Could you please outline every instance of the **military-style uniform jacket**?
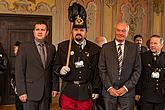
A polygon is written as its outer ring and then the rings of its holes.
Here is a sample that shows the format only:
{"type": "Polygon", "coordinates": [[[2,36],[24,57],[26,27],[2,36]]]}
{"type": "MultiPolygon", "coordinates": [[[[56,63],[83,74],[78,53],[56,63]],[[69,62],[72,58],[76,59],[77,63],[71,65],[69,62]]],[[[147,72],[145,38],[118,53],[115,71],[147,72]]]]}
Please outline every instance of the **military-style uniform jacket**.
{"type": "Polygon", "coordinates": [[[165,69],[165,52],[162,52],[157,56],[155,58],[151,51],[148,51],[141,54],[142,62],[142,70],[141,77],[140,77],[138,85],[137,85],[139,90],[137,91],[141,94],[142,100],[143,100],[155,103],[161,103],[165,101],[165,69]]]}
{"type": "Polygon", "coordinates": [[[86,44],[84,48],[83,47],[83,51],[78,44],[76,44],[74,40],[72,40],[72,44],[70,58],[69,66],[70,68],[70,72],[69,72],[65,75],[60,75],[60,71],[62,67],[66,65],[67,56],[69,43],[69,40],[59,43],[55,60],[55,64],[54,69],[56,74],[58,74],[62,79],[62,93],[71,98],[78,100],[83,100],[88,99],[91,97],[91,93],[98,93],[100,88],[101,84],[99,76],[98,67],[98,63],[100,48],[95,44],[87,40],[86,39],[86,44]]]}

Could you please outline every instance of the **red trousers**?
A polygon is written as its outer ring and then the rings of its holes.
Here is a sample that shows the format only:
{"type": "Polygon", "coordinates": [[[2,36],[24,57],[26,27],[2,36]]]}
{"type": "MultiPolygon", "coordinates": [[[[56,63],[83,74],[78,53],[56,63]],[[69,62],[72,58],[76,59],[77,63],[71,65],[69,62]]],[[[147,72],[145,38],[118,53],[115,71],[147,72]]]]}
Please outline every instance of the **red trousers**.
{"type": "Polygon", "coordinates": [[[92,99],[86,100],[81,100],[81,101],[73,99],[68,97],[63,94],[61,96],[61,102],[62,110],[92,110],[92,99]]]}

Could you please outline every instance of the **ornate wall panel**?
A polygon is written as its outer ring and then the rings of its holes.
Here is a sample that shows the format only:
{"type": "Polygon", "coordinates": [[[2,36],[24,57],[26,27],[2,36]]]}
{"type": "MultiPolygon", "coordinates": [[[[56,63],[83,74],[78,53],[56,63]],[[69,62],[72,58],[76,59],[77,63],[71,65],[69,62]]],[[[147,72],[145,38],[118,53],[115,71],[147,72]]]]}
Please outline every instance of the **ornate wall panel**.
{"type": "Polygon", "coordinates": [[[116,21],[116,22],[120,21],[124,21],[128,23],[130,26],[130,30],[128,38],[128,40],[132,40],[134,36],[134,35],[138,34],[142,34],[144,37],[144,42],[147,35],[148,36],[147,32],[149,16],[148,15],[148,1],[146,0],[117,0],[117,9],[116,13],[118,17],[116,21]]]}

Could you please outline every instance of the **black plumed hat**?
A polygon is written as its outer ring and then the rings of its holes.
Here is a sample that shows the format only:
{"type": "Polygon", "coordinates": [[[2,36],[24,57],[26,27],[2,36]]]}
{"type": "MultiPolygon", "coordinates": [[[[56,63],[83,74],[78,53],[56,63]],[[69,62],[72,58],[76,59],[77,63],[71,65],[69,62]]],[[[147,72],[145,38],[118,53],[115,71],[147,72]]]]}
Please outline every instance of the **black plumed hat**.
{"type": "Polygon", "coordinates": [[[86,28],[87,30],[86,18],[87,16],[85,8],[81,5],[75,2],[76,3],[72,3],[74,4],[68,8],[68,17],[70,22],[73,22],[73,28],[86,28]]]}

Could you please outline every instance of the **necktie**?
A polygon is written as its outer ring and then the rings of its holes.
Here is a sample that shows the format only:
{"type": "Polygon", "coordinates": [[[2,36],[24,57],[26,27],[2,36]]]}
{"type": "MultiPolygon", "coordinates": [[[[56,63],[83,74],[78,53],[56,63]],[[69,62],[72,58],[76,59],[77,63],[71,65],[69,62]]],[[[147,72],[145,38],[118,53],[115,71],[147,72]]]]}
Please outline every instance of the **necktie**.
{"type": "Polygon", "coordinates": [[[44,44],[39,44],[40,50],[40,54],[43,65],[45,68],[46,56],[44,46],[44,44]]]}
{"type": "Polygon", "coordinates": [[[122,54],[122,49],[121,48],[122,44],[118,44],[118,55],[119,67],[119,75],[118,73],[119,77],[118,77],[120,81],[120,77],[122,68],[122,59],[123,61],[122,54]]]}
{"type": "Polygon", "coordinates": [[[138,50],[140,54],[141,52],[141,47],[142,46],[138,45],[138,50]]]}

